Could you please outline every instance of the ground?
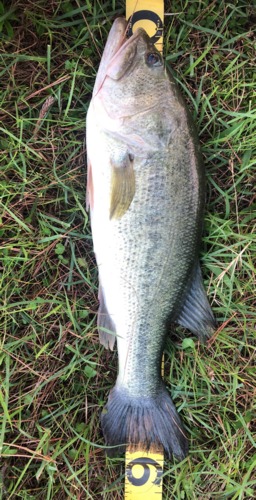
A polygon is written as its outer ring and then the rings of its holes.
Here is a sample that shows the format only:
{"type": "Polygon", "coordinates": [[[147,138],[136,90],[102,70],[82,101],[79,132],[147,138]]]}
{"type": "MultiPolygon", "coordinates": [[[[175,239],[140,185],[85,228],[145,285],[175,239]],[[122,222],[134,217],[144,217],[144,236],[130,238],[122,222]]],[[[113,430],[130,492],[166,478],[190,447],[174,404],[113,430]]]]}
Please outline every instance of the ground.
{"type": "MultiPolygon", "coordinates": [[[[97,309],[97,272],[93,253],[88,214],[85,209],[86,153],[84,140],[86,114],[101,54],[113,19],[125,11],[124,2],[110,1],[52,0],[0,1],[0,163],[1,167],[0,186],[0,377],[0,451],[1,499],[93,499],[118,500],[123,498],[124,459],[106,459],[99,417],[116,375],[117,353],[106,352],[98,343],[95,316],[97,309]]],[[[256,325],[255,300],[256,210],[255,187],[256,130],[255,81],[255,8],[245,0],[228,2],[194,1],[166,2],[164,54],[167,66],[171,68],[187,102],[197,126],[207,174],[207,196],[201,260],[205,285],[218,323],[218,330],[207,346],[201,346],[189,333],[179,329],[169,335],[166,346],[164,379],[186,427],[190,442],[190,455],[181,463],[165,462],[164,498],[195,500],[214,499],[250,499],[256,496],[255,403],[255,347],[256,325]]]]}

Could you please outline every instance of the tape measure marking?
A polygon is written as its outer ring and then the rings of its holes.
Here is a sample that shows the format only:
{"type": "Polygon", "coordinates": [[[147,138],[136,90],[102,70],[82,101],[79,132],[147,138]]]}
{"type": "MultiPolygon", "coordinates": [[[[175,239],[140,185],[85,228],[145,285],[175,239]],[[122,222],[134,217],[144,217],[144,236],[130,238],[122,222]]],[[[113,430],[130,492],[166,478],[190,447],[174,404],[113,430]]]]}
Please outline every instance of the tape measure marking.
{"type": "Polygon", "coordinates": [[[146,494],[148,500],[155,500],[157,495],[160,499],[162,496],[162,486],[163,464],[163,453],[150,450],[148,452],[141,450],[135,451],[131,451],[128,449],[126,453],[126,460],[125,495],[125,500],[136,500],[140,498],[144,499],[146,494]]]}
{"type": "Polygon", "coordinates": [[[128,20],[128,36],[131,36],[133,33],[133,25],[139,21],[146,20],[151,21],[155,24],[156,28],[156,34],[150,37],[152,43],[156,44],[160,39],[163,35],[163,24],[162,20],[157,13],[154,12],[149,10],[141,10],[136,12],[132,15],[130,17],[128,20]]]}
{"type": "Polygon", "coordinates": [[[152,43],[156,44],[157,49],[162,53],[163,45],[163,35],[164,13],[164,4],[163,0],[126,0],[126,18],[128,21],[128,35],[131,36],[133,32],[133,30],[139,27],[143,27],[147,32],[151,39],[152,43]]]}

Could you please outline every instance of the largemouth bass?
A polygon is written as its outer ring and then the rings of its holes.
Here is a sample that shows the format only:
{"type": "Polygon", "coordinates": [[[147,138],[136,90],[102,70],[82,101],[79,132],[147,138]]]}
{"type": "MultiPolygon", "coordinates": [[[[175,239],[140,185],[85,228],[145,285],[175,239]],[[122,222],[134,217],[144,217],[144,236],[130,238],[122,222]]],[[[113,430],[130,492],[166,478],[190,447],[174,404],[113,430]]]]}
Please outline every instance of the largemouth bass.
{"type": "Polygon", "coordinates": [[[90,207],[93,241],[99,275],[99,294],[98,329],[101,343],[112,350],[117,339],[119,368],[117,380],[102,415],[102,427],[107,445],[116,445],[115,453],[123,452],[126,444],[157,448],[163,446],[167,455],[183,459],[187,452],[187,440],[179,417],[161,377],[161,361],[165,339],[170,322],[175,322],[187,328],[203,341],[210,337],[215,328],[215,321],[203,287],[198,258],[204,203],[204,173],[192,124],[174,81],[165,71],[162,58],[143,29],[139,29],[127,40],[126,35],[127,22],[121,18],[115,20],[109,35],[98,72],[87,118],[87,143],[88,165],[87,199],[90,207]]]}

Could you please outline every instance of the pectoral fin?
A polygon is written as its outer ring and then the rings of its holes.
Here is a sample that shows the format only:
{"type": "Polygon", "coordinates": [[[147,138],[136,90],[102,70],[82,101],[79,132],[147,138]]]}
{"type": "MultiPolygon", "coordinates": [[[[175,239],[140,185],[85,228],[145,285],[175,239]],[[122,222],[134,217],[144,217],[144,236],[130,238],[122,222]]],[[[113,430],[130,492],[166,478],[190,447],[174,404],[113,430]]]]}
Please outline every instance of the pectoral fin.
{"type": "Polygon", "coordinates": [[[201,271],[198,263],[195,267],[194,274],[190,287],[187,292],[186,297],[177,321],[180,325],[188,329],[193,333],[198,336],[200,341],[204,343],[208,339],[211,337],[216,329],[216,322],[214,317],[205,291],[203,285],[201,271]]]}
{"type": "Polygon", "coordinates": [[[86,198],[86,210],[88,211],[90,207],[93,208],[93,188],[92,169],[91,164],[89,160],[88,159],[87,168],[87,179],[86,198]]]}
{"type": "Polygon", "coordinates": [[[107,310],[103,290],[101,285],[99,285],[99,290],[98,294],[99,302],[99,307],[97,319],[97,323],[100,343],[106,348],[113,350],[116,338],[116,333],[115,326],[107,310]]]}
{"type": "Polygon", "coordinates": [[[110,206],[110,219],[116,219],[120,218],[125,214],[129,207],[134,197],[135,191],[135,175],[133,165],[133,160],[132,155],[126,154],[125,158],[118,164],[115,161],[115,164],[112,163],[111,193],[110,206]]]}

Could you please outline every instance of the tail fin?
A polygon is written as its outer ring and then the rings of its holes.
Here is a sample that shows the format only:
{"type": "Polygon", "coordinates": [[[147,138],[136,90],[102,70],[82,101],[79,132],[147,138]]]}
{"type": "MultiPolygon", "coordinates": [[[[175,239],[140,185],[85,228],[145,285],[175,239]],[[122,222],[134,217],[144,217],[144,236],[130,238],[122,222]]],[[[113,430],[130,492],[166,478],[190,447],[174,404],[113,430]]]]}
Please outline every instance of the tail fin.
{"type": "Polygon", "coordinates": [[[162,446],[169,457],[175,456],[179,460],[184,459],[187,454],[188,449],[188,445],[185,433],[180,419],[173,403],[166,389],[162,386],[157,396],[153,397],[141,397],[133,398],[120,388],[114,387],[110,394],[108,402],[102,413],[101,419],[103,432],[107,446],[117,446],[107,451],[110,456],[116,456],[123,453],[127,445],[139,445],[144,449],[149,450],[150,447],[158,448],[162,446]]]}

